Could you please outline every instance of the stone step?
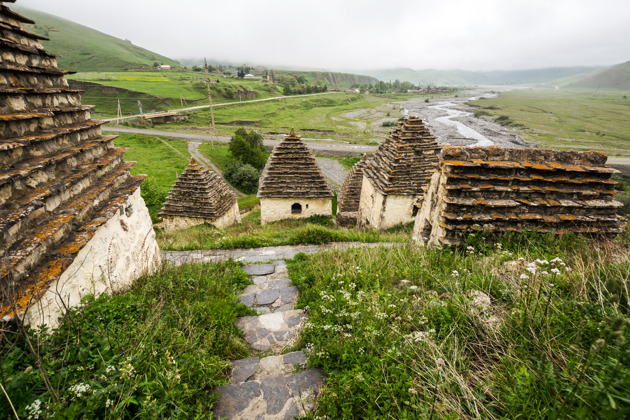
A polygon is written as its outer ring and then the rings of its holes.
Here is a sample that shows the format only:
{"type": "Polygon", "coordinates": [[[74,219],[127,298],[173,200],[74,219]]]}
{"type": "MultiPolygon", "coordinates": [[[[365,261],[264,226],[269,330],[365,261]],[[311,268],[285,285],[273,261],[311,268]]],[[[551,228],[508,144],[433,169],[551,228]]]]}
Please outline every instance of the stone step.
{"type": "Polygon", "coordinates": [[[296,344],[301,326],[307,318],[303,310],[291,310],[284,312],[278,312],[266,314],[258,316],[250,316],[238,318],[236,324],[240,329],[244,331],[245,339],[255,351],[262,352],[267,352],[271,351],[276,353],[280,352],[284,349],[296,344]]]}
{"type": "Polygon", "coordinates": [[[117,169],[121,174],[133,168],[134,162],[123,162],[123,154],[113,149],[109,154],[94,164],[85,165],[69,176],[58,179],[43,187],[31,190],[11,201],[4,209],[0,209],[0,253],[5,252],[14,242],[17,238],[22,237],[22,232],[32,227],[37,220],[48,212],[52,212],[65,202],[80,195],[88,188],[98,182],[105,175],[117,169]]]}
{"type": "Polygon", "coordinates": [[[225,418],[232,420],[283,420],[293,419],[311,411],[314,406],[315,400],[324,384],[324,373],[318,369],[311,369],[285,376],[270,376],[262,379],[219,387],[218,391],[223,395],[214,408],[214,417],[225,418]]]}
{"type": "Polygon", "coordinates": [[[240,301],[247,306],[254,308],[261,314],[288,311],[293,309],[297,301],[298,293],[298,288],[295,286],[291,286],[291,281],[288,276],[288,272],[284,260],[274,264],[250,265],[242,268],[251,275],[255,284],[247,286],[240,297],[240,301]]]}
{"type": "Polygon", "coordinates": [[[232,361],[232,372],[230,378],[231,384],[237,384],[250,381],[259,381],[268,377],[277,376],[285,376],[289,375],[298,369],[302,370],[306,368],[307,360],[302,350],[281,355],[270,356],[262,358],[254,357],[232,361]]]}
{"type": "Polygon", "coordinates": [[[5,289],[7,293],[0,299],[0,319],[7,321],[15,316],[14,310],[20,315],[35,301],[39,301],[42,296],[46,293],[53,282],[57,281],[73,262],[80,250],[90,241],[101,226],[111,219],[115,212],[120,210],[127,200],[139,187],[145,176],[141,175],[131,176],[124,184],[113,191],[108,200],[95,210],[89,219],[85,223],[78,225],[64,241],[50,251],[45,260],[38,265],[33,267],[28,271],[28,275],[19,281],[13,281],[11,286],[5,289]]]}

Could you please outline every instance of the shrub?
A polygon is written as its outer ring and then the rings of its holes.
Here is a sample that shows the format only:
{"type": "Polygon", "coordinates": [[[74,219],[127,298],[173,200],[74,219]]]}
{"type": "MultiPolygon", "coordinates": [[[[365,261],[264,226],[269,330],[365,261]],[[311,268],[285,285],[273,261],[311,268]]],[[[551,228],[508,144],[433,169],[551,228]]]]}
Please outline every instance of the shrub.
{"type": "Polygon", "coordinates": [[[252,194],[256,192],[258,188],[258,184],[261,173],[261,171],[248,164],[243,164],[240,160],[227,166],[224,173],[225,178],[236,187],[247,193],[252,194]]]}

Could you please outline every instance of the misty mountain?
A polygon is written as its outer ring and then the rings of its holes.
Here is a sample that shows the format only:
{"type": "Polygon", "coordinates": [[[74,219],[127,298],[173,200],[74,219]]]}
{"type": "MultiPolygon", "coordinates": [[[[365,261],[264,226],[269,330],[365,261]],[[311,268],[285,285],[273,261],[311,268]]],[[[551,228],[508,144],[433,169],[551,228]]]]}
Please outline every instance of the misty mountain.
{"type": "Polygon", "coordinates": [[[461,70],[438,70],[434,69],[416,70],[404,68],[377,70],[363,70],[358,73],[372,76],[384,81],[401,80],[423,85],[449,85],[460,86],[483,85],[505,85],[538,84],[547,82],[566,77],[593,71],[597,67],[563,67],[561,68],[549,68],[526,70],[502,71],[492,71],[480,72],[461,70]]]}
{"type": "Polygon", "coordinates": [[[611,89],[630,90],[630,61],[623,63],[595,71],[572,78],[563,83],[566,87],[574,87],[596,89],[611,89]]]}

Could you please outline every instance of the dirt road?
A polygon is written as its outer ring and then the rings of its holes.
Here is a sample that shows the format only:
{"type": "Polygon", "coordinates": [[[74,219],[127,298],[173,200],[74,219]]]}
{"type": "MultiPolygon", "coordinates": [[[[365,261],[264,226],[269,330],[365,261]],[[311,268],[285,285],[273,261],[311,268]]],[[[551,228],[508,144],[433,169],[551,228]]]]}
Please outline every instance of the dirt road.
{"type": "MultiPolygon", "coordinates": [[[[112,133],[123,133],[140,134],[165,137],[180,139],[199,142],[209,142],[216,139],[214,136],[185,132],[176,132],[146,129],[141,129],[111,126],[103,126],[103,132],[112,133]]],[[[317,151],[326,151],[337,152],[347,154],[356,154],[371,153],[376,150],[376,146],[343,144],[325,143],[320,143],[308,141],[308,146],[317,151]]],[[[264,139],[264,145],[273,147],[281,140],[276,140],[264,139]]],[[[217,138],[221,142],[228,143],[231,138],[220,136],[217,138]]]]}

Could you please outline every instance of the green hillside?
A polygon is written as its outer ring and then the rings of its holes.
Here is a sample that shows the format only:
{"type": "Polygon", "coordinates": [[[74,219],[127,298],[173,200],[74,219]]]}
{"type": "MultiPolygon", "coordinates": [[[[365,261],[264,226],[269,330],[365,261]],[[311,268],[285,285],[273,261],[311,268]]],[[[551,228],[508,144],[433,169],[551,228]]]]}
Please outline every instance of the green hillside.
{"type": "Polygon", "coordinates": [[[178,67],[178,62],[135,45],[128,41],[123,40],[59,17],[30,9],[21,7],[13,7],[16,11],[35,21],[36,25],[26,25],[26,29],[37,34],[50,38],[50,41],[44,41],[45,48],[51,52],[62,55],[58,62],[61,69],[85,72],[90,71],[112,71],[143,67],[153,67],[155,62],[178,67]]]}
{"type": "Polygon", "coordinates": [[[355,74],[334,72],[312,71],[302,71],[274,70],[278,74],[286,74],[294,76],[302,75],[307,80],[309,84],[313,84],[319,80],[331,88],[336,89],[349,89],[352,85],[359,84],[363,84],[367,85],[372,84],[376,84],[380,81],[374,77],[355,74]]]}
{"type": "Polygon", "coordinates": [[[586,74],[581,77],[577,77],[567,81],[566,86],[591,89],[609,89],[630,90],[630,61],[586,74]]]}

